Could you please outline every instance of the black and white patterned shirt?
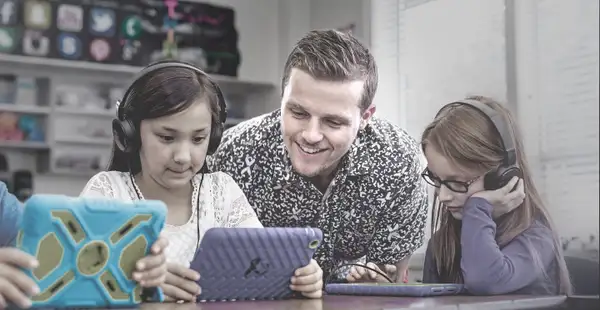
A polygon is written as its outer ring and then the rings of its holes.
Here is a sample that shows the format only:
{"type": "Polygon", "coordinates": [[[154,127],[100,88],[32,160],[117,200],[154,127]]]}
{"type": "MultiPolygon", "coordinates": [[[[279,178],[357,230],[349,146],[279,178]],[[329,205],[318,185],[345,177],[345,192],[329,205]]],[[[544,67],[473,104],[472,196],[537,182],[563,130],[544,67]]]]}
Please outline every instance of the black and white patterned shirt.
{"type": "Polygon", "coordinates": [[[358,137],[342,160],[335,177],[325,193],[321,192],[310,182],[293,171],[283,141],[280,124],[281,116],[280,109],[271,113],[248,120],[226,131],[218,150],[208,161],[211,170],[229,173],[242,189],[265,227],[317,227],[323,231],[323,242],[314,256],[327,276],[332,273],[337,277],[344,277],[349,268],[336,268],[343,264],[359,262],[372,262],[378,264],[395,264],[410,255],[422,245],[427,214],[427,195],[426,186],[420,176],[422,169],[420,148],[417,142],[404,131],[384,120],[372,118],[369,125],[359,133],[358,137]]]}

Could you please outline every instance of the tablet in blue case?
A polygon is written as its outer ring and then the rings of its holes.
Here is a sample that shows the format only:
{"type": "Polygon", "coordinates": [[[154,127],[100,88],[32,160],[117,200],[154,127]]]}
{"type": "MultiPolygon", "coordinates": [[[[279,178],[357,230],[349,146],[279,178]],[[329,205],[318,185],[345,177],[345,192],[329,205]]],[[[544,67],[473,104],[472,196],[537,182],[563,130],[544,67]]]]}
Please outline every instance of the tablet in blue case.
{"type": "Polygon", "coordinates": [[[190,267],[200,273],[200,279],[198,283],[202,291],[197,301],[260,300],[286,299],[293,297],[294,293],[289,287],[291,279],[296,269],[308,265],[314,253],[322,241],[322,231],[315,228],[212,228],[207,231],[202,239],[199,249],[190,267]]]}
{"type": "Polygon", "coordinates": [[[36,257],[40,264],[35,270],[24,270],[39,285],[40,293],[32,298],[33,307],[133,307],[144,301],[160,302],[164,299],[160,288],[144,289],[131,278],[136,262],[147,254],[163,228],[166,216],[166,206],[161,201],[150,201],[122,202],[117,200],[98,198],[75,198],[58,195],[34,195],[26,202],[17,238],[17,247],[36,257]]]}
{"type": "Polygon", "coordinates": [[[445,296],[450,295],[455,295],[463,293],[463,284],[446,284],[442,283],[428,284],[413,283],[409,284],[399,283],[333,283],[326,285],[325,290],[328,294],[337,295],[381,296],[414,297],[445,296]]]}

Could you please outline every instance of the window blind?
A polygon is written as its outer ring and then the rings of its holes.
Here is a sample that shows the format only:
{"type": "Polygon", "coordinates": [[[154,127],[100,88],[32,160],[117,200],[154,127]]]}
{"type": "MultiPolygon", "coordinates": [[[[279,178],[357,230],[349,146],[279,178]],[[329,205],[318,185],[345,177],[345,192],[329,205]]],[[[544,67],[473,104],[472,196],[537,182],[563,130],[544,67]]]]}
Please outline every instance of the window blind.
{"type": "Polygon", "coordinates": [[[538,168],[540,189],[558,227],[561,234],[566,238],[576,237],[587,239],[591,234],[598,235],[599,149],[599,97],[598,93],[599,39],[599,2],[594,0],[536,0],[528,3],[517,1],[518,18],[516,31],[526,37],[518,41],[517,57],[522,58],[516,70],[522,79],[519,89],[522,109],[521,122],[529,143],[535,143],[532,159],[538,168]]]}

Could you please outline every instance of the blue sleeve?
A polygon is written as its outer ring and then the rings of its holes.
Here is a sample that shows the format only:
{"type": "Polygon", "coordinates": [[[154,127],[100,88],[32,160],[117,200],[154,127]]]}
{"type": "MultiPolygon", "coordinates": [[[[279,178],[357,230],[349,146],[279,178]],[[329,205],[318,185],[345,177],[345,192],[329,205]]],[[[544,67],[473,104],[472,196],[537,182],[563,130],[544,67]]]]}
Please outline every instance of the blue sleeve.
{"type": "Polygon", "coordinates": [[[509,294],[528,286],[539,280],[546,271],[544,269],[551,265],[554,257],[553,239],[547,228],[543,227],[527,229],[503,247],[501,249],[495,239],[497,226],[492,217],[492,205],[485,199],[476,197],[468,199],[464,207],[461,234],[461,245],[462,251],[461,266],[465,287],[471,294],[485,295],[509,294]],[[541,262],[536,264],[536,260],[541,262]]]}
{"type": "Polygon", "coordinates": [[[21,202],[13,195],[8,192],[6,185],[2,182],[0,182],[0,247],[13,246],[17,233],[19,222],[20,222],[23,210],[21,202]]]}

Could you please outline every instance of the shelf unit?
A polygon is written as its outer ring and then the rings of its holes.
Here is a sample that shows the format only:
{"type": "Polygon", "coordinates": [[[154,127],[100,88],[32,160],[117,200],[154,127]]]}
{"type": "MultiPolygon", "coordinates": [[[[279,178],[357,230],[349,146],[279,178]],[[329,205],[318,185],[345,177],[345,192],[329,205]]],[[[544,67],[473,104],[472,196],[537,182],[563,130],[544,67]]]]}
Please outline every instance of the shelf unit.
{"type": "MultiPolygon", "coordinates": [[[[142,67],[105,64],[4,54],[0,54],[0,72],[4,75],[11,75],[35,78],[38,86],[35,103],[19,104],[0,104],[0,112],[12,112],[18,115],[30,115],[41,120],[45,135],[45,142],[21,141],[0,141],[0,153],[8,154],[10,170],[23,169],[35,170],[35,174],[84,176],[88,177],[105,168],[109,159],[112,143],[110,123],[115,116],[115,110],[94,109],[63,107],[57,103],[57,85],[107,85],[125,89],[142,67]],[[61,162],[70,161],[70,166],[60,165],[61,162]],[[85,130],[91,132],[85,135],[81,132],[85,130]],[[81,160],[81,166],[76,165],[81,160]]],[[[230,127],[244,120],[270,111],[275,105],[277,94],[275,85],[267,82],[258,82],[211,74],[212,79],[220,86],[227,100],[229,117],[225,127],[230,127]]]]}

